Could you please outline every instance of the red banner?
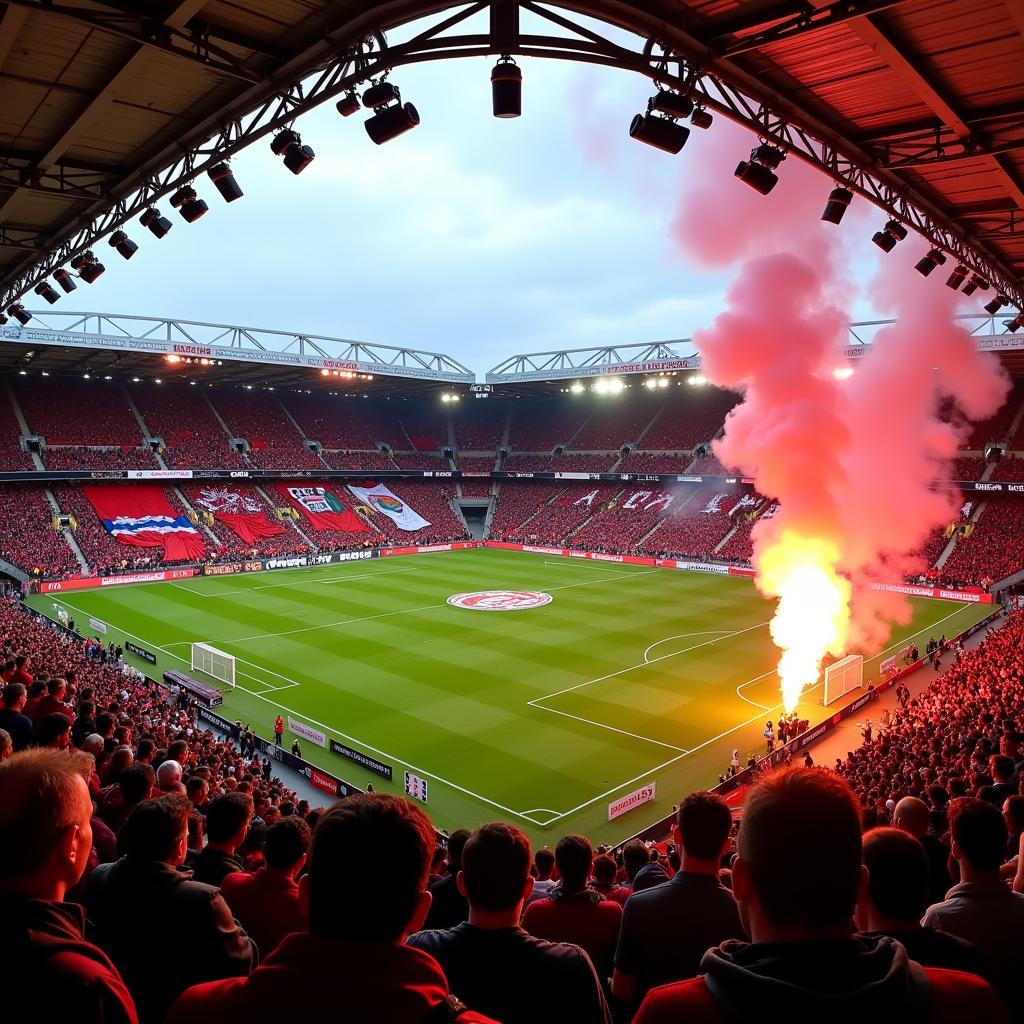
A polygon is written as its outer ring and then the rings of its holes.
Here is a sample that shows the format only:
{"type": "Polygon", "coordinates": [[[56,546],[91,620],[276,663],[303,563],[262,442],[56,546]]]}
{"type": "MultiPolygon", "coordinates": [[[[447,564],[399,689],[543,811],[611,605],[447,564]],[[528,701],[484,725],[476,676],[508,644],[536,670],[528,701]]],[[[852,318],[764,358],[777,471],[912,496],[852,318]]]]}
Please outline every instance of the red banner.
{"type": "Polygon", "coordinates": [[[285,527],[267,518],[267,506],[255,496],[255,492],[251,489],[246,493],[236,488],[212,484],[198,488],[197,496],[192,500],[195,506],[212,515],[235,533],[243,543],[251,545],[259,540],[279,535],[287,531],[285,527]]]}
{"type": "Polygon", "coordinates": [[[333,530],[351,533],[370,533],[370,528],[338,495],[324,487],[279,483],[276,488],[287,503],[300,511],[315,530],[333,530]]]}
{"type": "Polygon", "coordinates": [[[173,509],[162,487],[155,485],[123,485],[116,487],[86,486],[82,490],[109,534],[119,542],[136,547],[163,547],[166,561],[195,561],[204,557],[205,544],[194,526],[182,511],[173,509]]]}

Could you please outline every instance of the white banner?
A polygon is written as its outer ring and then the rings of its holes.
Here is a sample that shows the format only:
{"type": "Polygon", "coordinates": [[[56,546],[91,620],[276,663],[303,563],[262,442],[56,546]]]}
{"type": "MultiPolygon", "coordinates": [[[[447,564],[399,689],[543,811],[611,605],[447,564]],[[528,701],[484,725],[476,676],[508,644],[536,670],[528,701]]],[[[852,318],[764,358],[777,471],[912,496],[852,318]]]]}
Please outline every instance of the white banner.
{"type": "Polygon", "coordinates": [[[107,632],[107,627],[105,623],[95,618],[90,618],[89,621],[90,628],[97,633],[106,634],[107,632]]]}
{"type": "Polygon", "coordinates": [[[321,747],[327,748],[327,741],[325,735],[302,722],[296,720],[289,716],[288,719],[288,728],[290,732],[302,738],[310,741],[321,747]]]}
{"type": "Polygon", "coordinates": [[[349,489],[358,500],[372,509],[388,517],[402,530],[412,532],[431,525],[428,521],[423,518],[389,490],[385,485],[379,484],[372,488],[366,488],[349,485],[349,489]]]}
{"type": "Polygon", "coordinates": [[[631,793],[612,802],[608,806],[608,820],[612,820],[642,805],[655,799],[656,782],[652,782],[631,793]]]}

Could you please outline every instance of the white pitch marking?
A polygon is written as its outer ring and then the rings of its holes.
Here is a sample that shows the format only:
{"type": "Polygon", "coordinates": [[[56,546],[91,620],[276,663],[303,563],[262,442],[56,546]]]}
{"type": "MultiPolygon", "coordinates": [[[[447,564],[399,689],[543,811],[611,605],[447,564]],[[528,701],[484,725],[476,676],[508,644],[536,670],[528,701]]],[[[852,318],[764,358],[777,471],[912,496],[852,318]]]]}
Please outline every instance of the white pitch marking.
{"type": "Polygon", "coordinates": [[[532,702],[529,702],[531,706],[535,707],[539,710],[557,714],[577,721],[619,733],[630,737],[661,746],[669,749],[686,753],[686,749],[675,745],[638,734],[579,716],[555,709],[544,707],[540,707],[532,702]]]}
{"type": "Polygon", "coordinates": [[[656,647],[671,640],[703,635],[724,634],[728,633],[732,636],[732,631],[728,630],[710,630],[670,636],[662,639],[653,643],[646,648],[643,655],[645,663],[649,663],[648,653],[656,647]]]}
{"type": "Polygon", "coordinates": [[[247,588],[228,590],[221,590],[209,593],[196,590],[182,584],[172,582],[171,585],[205,599],[219,599],[226,596],[250,594],[261,590],[288,588],[300,586],[320,585],[369,579],[382,575],[401,573],[411,573],[417,571],[412,568],[404,568],[365,574],[352,575],[320,579],[306,579],[295,582],[263,585],[247,588]]]}

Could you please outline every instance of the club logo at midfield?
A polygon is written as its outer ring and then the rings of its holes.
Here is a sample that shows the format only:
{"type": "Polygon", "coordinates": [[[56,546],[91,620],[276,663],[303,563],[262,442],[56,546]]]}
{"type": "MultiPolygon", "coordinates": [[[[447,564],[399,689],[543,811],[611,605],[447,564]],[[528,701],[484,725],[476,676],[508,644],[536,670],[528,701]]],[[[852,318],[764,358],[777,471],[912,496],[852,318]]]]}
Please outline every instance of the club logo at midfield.
{"type": "Polygon", "coordinates": [[[493,590],[453,595],[447,599],[447,603],[452,606],[471,610],[494,611],[504,611],[521,610],[540,607],[551,603],[553,599],[549,593],[524,590],[493,590]]]}

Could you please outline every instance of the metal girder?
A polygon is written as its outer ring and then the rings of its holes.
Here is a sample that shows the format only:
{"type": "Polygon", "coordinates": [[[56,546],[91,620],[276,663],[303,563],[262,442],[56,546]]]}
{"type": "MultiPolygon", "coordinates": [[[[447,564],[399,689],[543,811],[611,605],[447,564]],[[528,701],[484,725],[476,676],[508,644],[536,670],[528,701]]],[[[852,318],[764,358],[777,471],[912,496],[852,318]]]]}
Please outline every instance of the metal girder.
{"type": "MultiPolygon", "coordinates": [[[[706,46],[680,30],[647,45],[628,47],[561,13],[557,0],[542,5],[534,0],[515,0],[519,7],[549,21],[568,35],[518,33],[510,55],[574,60],[634,71],[665,87],[688,91],[696,101],[740,124],[866,198],[995,285],[1020,308],[1024,306],[1024,290],[1017,274],[968,237],[953,215],[944,213],[884,163],[827,129],[732,66],[710,55],[706,46]]],[[[90,205],[58,239],[50,240],[51,250],[25,272],[15,271],[0,282],[0,305],[6,306],[63,263],[209,167],[292,122],[303,113],[397,67],[428,61],[504,53],[509,36],[497,40],[489,33],[457,35],[462,23],[491,5],[485,0],[446,7],[439,18],[402,42],[391,45],[381,31],[368,30],[368,15],[361,18],[357,41],[342,46],[344,26],[322,33],[323,40],[281,72],[280,90],[253,89],[177,141],[163,155],[120,181],[110,197],[90,205]]],[[[857,27],[870,24],[863,15],[857,27]]]]}
{"type": "Polygon", "coordinates": [[[20,7],[39,14],[58,16],[76,21],[92,29],[116,36],[202,66],[225,76],[253,84],[258,83],[264,79],[261,74],[244,66],[244,62],[219,44],[212,25],[193,33],[155,18],[135,5],[106,4],[110,10],[80,7],[46,0],[6,0],[8,7],[20,7]]]}

